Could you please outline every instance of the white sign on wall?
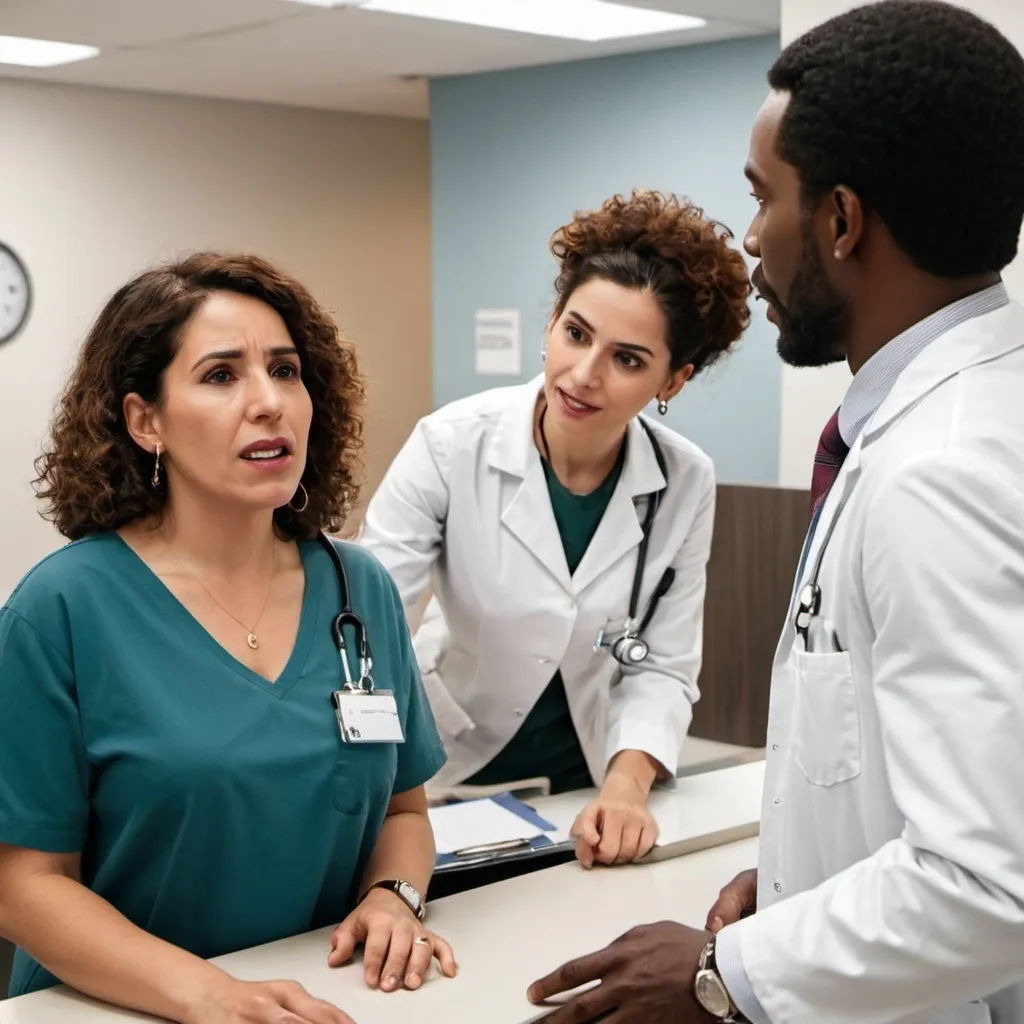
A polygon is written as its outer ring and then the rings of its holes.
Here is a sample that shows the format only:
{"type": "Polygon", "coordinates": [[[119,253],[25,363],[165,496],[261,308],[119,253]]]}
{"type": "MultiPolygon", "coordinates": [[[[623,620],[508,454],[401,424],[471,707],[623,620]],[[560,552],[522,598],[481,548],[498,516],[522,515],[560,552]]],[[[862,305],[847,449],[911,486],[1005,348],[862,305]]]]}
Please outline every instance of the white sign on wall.
{"type": "Polygon", "coordinates": [[[521,327],[520,311],[516,309],[479,309],[475,315],[475,372],[479,375],[520,375],[522,362],[521,327]]]}

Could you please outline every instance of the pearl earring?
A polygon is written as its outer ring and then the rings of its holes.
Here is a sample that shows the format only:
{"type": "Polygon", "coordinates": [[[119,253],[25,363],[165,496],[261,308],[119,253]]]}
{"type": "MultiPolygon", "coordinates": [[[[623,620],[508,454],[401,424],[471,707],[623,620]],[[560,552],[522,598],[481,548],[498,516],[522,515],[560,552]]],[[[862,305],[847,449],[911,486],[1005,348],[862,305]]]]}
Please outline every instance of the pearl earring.
{"type": "Polygon", "coordinates": [[[667,414],[668,408],[668,402],[662,399],[658,401],[657,407],[659,414],[663,416],[667,414]]]}

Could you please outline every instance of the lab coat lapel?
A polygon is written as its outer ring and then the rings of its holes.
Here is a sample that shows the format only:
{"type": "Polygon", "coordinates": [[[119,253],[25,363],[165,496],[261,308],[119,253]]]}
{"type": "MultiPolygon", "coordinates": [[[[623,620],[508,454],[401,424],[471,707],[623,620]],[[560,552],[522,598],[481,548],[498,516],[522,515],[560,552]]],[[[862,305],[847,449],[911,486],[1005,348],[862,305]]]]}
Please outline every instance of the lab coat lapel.
{"type": "Polygon", "coordinates": [[[931,342],[901,373],[884,401],[864,430],[864,447],[868,448],[889,430],[904,414],[927,394],[958,373],[968,368],[1000,357],[1024,345],[1024,307],[1014,301],[992,312],[966,321],[931,342]]]}
{"type": "Polygon", "coordinates": [[[543,386],[542,376],[521,387],[521,395],[503,412],[489,447],[488,462],[490,467],[520,479],[519,487],[501,516],[502,523],[520,542],[541,567],[556,579],[568,593],[572,588],[564,551],[552,508],[542,464],[533,439],[534,424],[533,420],[537,398],[543,386]]]}
{"type": "Polygon", "coordinates": [[[621,557],[637,547],[642,539],[642,518],[646,513],[646,502],[640,502],[639,511],[635,499],[666,488],[666,480],[659,467],[650,441],[638,419],[634,419],[628,426],[626,455],[620,479],[598,527],[572,579],[572,588],[578,594],[613,566],[621,557]]]}
{"type": "Polygon", "coordinates": [[[785,661],[795,637],[793,619],[796,597],[804,582],[811,576],[823,540],[840,507],[847,502],[862,472],[863,461],[871,457],[871,447],[897,426],[902,416],[927,394],[964,369],[1001,356],[1024,345],[1024,307],[1012,300],[1007,306],[964,322],[936,339],[921,352],[900,375],[882,404],[862,431],[850,452],[823,507],[801,562],[801,570],[794,582],[786,624],[776,651],[776,667],[785,661]]]}
{"type": "Polygon", "coordinates": [[[804,584],[812,575],[821,546],[842,505],[846,504],[861,474],[861,456],[864,437],[863,431],[855,441],[821,507],[820,513],[816,521],[812,521],[813,533],[809,530],[794,579],[785,622],[775,653],[774,664],[778,669],[788,660],[796,635],[794,623],[797,597],[804,584]]]}

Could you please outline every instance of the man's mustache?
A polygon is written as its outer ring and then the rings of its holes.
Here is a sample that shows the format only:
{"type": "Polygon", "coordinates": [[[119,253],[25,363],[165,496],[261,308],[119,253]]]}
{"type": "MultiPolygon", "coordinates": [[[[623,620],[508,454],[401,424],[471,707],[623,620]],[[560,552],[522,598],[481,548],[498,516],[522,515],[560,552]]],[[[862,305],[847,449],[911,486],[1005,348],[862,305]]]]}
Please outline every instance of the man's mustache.
{"type": "Polygon", "coordinates": [[[752,274],[751,279],[752,284],[759,297],[779,309],[783,308],[782,307],[777,295],[765,281],[760,265],[759,265],[752,274]]]}

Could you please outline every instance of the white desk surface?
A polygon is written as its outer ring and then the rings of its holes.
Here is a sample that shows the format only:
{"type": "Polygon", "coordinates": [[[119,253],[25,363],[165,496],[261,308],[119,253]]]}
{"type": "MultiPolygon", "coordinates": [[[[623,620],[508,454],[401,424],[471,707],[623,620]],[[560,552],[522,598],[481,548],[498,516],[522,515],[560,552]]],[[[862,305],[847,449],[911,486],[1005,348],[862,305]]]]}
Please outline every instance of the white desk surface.
{"type": "MultiPolygon", "coordinates": [[[[357,1023],[397,1021],[411,1011],[421,1024],[525,1024],[541,1015],[526,999],[527,984],[568,960],[599,948],[635,925],[669,918],[700,927],[720,888],[737,873],[756,864],[757,839],[714,840],[745,824],[751,805],[759,804],[764,765],[753,764],[679,780],[675,793],[681,820],[690,820],[690,842],[701,849],[659,862],[586,871],[574,862],[465,892],[430,904],[429,925],[452,943],[461,971],[456,979],[445,979],[435,970],[420,991],[385,994],[365,988],[360,967],[327,968],[329,928],[221,957],[214,962],[244,980],[294,979],[315,995],[341,1006],[357,1023]]],[[[0,1003],[0,1024],[119,1024],[151,1018],[101,1005],[61,987],[0,1003]]],[[[542,814],[569,813],[569,802],[557,796],[536,802],[542,814]]],[[[672,796],[666,790],[658,800],[672,796]]]]}
{"type": "MultiPolygon", "coordinates": [[[[758,835],[765,766],[763,759],[752,762],[701,774],[681,777],[655,789],[649,799],[649,806],[659,825],[659,846],[650,857],[655,860],[682,855],[758,835]]],[[[531,799],[528,804],[560,831],[568,831],[580,810],[596,795],[597,790],[587,790],[531,799]]]]}

